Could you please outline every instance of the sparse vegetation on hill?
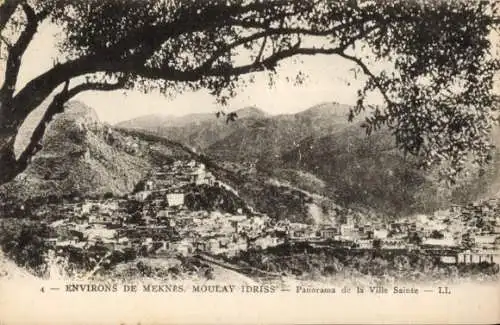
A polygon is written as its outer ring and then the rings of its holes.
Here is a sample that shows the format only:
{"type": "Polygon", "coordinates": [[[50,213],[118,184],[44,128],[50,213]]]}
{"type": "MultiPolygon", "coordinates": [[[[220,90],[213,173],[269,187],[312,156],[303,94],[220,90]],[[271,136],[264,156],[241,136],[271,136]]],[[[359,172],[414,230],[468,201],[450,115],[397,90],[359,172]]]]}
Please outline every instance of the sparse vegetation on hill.
{"type": "Polygon", "coordinates": [[[413,195],[426,181],[425,176],[417,167],[414,159],[407,159],[398,153],[390,134],[384,131],[375,133],[367,137],[357,124],[344,130],[325,137],[314,139],[306,139],[295,149],[284,153],[282,157],[283,164],[288,167],[306,171],[314,175],[326,183],[325,193],[337,199],[341,204],[349,205],[361,205],[389,213],[408,213],[414,203],[413,195]]]}
{"type": "Polygon", "coordinates": [[[122,145],[128,141],[116,133],[112,134],[109,128],[99,122],[92,109],[78,102],[70,102],[66,108],[66,112],[59,114],[49,125],[41,144],[41,150],[35,155],[25,171],[17,176],[12,182],[2,185],[0,189],[5,195],[12,195],[24,198],[36,196],[56,196],[61,197],[69,195],[80,196],[96,195],[110,192],[118,195],[122,195],[131,191],[149,165],[148,161],[139,155],[128,153],[122,145]]]}
{"type": "Polygon", "coordinates": [[[241,213],[247,214],[249,212],[244,201],[233,193],[218,185],[211,186],[204,184],[198,186],[194,185],[188,185],[183,189],[186,191],[185,202],[186,207],[192,210],[219,211],[235,214],[241,209],[241,213]]]}
{"type": "Polygon", "coordinates": [[[311,202],[312,198],[302,192],[286,186],[279,186],[269,182],[269,177],[263,174],[256,175],[236,172],[220,166],[217,159],[209,156],[193,152],[189,147],[172,141],[156,134],[136,129],[132,130],[120,129],[125,134],[132,135],[145,141],[159,145],[165,145],[179,151],[179,154],[183,153],[205,164],[208,169],[219,179],[237,190],[240,198],[244,200],[247,205],[256,209],[258,212],[265,213],[276,219],[281,219],[288,218],[296,221],[300,220],[309,223],[313,222],[307,204],[311,202]]]}
{"type": "Polygon", "coordinates": [[[12,260],[18,265],[29,271],[33,274],[40,276],[46,272],[46,247],[45,238],[54,233],[52,229],[36,220],[32,220],[17,218],[10,218],[6,219],[0,219],[0,227],[1,232],[0,239],[0,248],[6,256],[12,260]]]}
{"type": "Polygon", "coordinates": [[[417,212],[428,212],[454,204],[462,204],[484,197],[497,182],[500,176],[497,168],[500,157],[499,149],[492,151],[493,161],[481,171],[473,168],[467,170],[458,177],[455,184],[445,184],[439,180],[438,169],[424,171],[419,168],[419,161],[413,156],[404,156],[397,148],[391,133],[384,129],[367,136],[359,125],[352,125],[344,130],[321,138],[303,140],[297,148],[284,153],[281,160],[277,165],[302,170],[314,175],[326,183],[326,194],[336,199],[338,203],[346,206],[357,205],[372,208],[382,213],[395,214],[409,214],[417,212]]]}
{"type": "MultiPolygon", "coordinates": [[[[349,125],[348,120],[349,106],[336,103],[324,103],[295,114],[280,115],[267,118],[239,128],[228,136],[213,143],[206,150],[207,154],[211,155],[218,159],[238,161],[253,161],[257,160],[272,161],[278,159],[284,151],[293,149],[302,139],[327,135],[342,129],[349,125]]],[[[234,123],[245,123],[244,119],[234,123]]]]}

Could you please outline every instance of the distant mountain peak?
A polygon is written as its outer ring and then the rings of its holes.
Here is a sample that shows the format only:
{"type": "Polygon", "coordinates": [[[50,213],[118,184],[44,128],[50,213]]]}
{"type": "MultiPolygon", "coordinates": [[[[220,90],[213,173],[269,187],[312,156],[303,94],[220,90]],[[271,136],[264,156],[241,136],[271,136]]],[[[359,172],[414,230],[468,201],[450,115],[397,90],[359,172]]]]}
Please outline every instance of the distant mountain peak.
{"type": "Polygon", "coordinates": [[[241,108],[235,111],[239,118],[254,117],[267,117],[270,115],[261,109],[255,106],[246,106],[248,107],[241,108]]]}
{"type": "Polygon", "coordinates": [[[352,106],[344,104],[341,104],[337,102],[324,102],[313,106],[301,112],[297,113],[297,115],[311,115],[326,114],[343,115],[347,115],[349,111],[352,106]]]}

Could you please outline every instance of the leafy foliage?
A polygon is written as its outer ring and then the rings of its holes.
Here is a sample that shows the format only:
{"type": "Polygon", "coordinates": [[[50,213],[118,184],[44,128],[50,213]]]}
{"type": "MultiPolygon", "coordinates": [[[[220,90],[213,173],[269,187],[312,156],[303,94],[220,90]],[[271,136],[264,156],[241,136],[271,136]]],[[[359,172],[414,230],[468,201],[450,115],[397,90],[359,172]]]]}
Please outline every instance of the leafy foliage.
{"type": "Polygon", "coordinates": [[[222,187],[217,184],[213,186],[203,184],[201,185],[192,185],[186,186],[187,193],[185,199],[185,203],[188,208],[194,210],[203,210],[210,211],[219,210],[225,212],[236,214],[239,208],[245,213],[249,213],[244,201],[231,192],[222,187]]]}
{"type": "Polygon", "coordinates": [[[463,1],[411,1],[402,6],[396,3],[383,8],[373,9],[388,15],[396,15],[401,18],[386,25],[386,33],[365,40],[375,60],[389,60],[393,69],[375,74],[368,73],[366,66],[360,66],[369,76],[369,80],[360,92],[355,113],[369,106],[365,104],[366,94],[374,90],[380,91],[386,100],[386,107],[372,107],[373,115],[367,119],[366,129],[368,133],[384,124],[390,127],[401,149],[412,154],[425,156],[425,166],[448,161],[451,167],[443,171],[444,176],[455,176],[466,166],[467,158],[472,157],[473,162],[480,165],[490,160],[491,145],[489,135],[492,125],[491,113],[498,107],[494,107],[493,79],[499,68],[498,53],[494,53],[491,42],[491,26],[497,14],[497,8],[493,7],[486,1],[473,2],[463,1]]]}
{"type": "MultiPolygon", "coordinates": [[[[254,72],[265,71],[269,73],[271,85],[279,62],[290,57],[321,54],[339,56],[356,65],[356,75],[364,74],[366,84],[359,90],[357,106],[351,113],[352,117],[365,110],[371,111],[365,125],[368,133],[386,124],[392,131],[400,148],[405,152],[424,157],[423,166],[450,163],[442,175],[452,178],[461,171],[468,160],[480,165],[489,161],[491,145],[488,136],[492,125],[494,108],[493,77],[499,69],[499,61],[490,40],[492,31],[498,24],[496,4],[485,1],[450,0],[338,1],[307,1],[285,0],[261,1],[176,0],[172,1],[102,0],[75,1],[69,0],[14,0],[3,7],[0,32],[8,31],[19,38],[3,39],[2,43],[7,49],[5,81],[0,91],[5,126],[15,130],[29,113],[62,84],[67,85],[58,100],[63,102],[83,91],[94,90],[139,89],[146,92],[156,89],[169,96],[188,90],[208,89],[223,103],[236,94],[237,89],[252,81],[254,72]],[[14,94],[22,55],[36,32],[38,24],[47,19],[63,29],[60,45],[61,59],[48,71],[35,78],[14,94]],[[367,99],[374,92],[382,96],[384,104],[380,106],[369,106],[367,99]],[[68,83],[79,83],[82,78],[86,81],[71,88],[68,83]]],[[[297,80],[302,80],[305,74],[301,70],[297,80]]],[[[235,115],[227,115],[227,121],[234,120],[235,115]]]]}

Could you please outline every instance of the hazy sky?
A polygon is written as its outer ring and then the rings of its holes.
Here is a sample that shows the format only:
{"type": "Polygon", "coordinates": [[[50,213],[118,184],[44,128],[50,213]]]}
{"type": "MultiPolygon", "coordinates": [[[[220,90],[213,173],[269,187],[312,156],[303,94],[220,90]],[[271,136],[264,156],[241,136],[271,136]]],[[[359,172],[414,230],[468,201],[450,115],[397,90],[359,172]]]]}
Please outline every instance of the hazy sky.
{"type": "MultiPolygon", "coordinates": [[[[295,63],[291,60],[283,61],[273,87],[268,87],[268,80],[266,74],[257,74],[255,83],[239,91],[238,95],[230,101],[225,109],[230,110],[254,105],[271,114],[292,113],[306,109],[316,104],[327,101],[335,101],[341,103],[351,104],[355,102],[356,92],[363,79],[355,80],[353,72],[349,70],[355,66],[348,61],[334,56],[303,56],[303,63],[295,63]],[[294,77],[301,68],[308,76],[306,83],[299,86],[287,81],[287,77],[294,77]]],[[[167,98],[157,93],[144,94],[136,91],[92,92],[81,93],[75,98],[95,108],[101,120],[113,123],[142,115],[159,113],[169,115],[180,115],[203,112],[214,112],[222,107],[215,104],[215,100],[206,90],[195,92],[185,93],[172,98],[167,98]]],[[[48,25],[42,25],[24,57],[19,79],[18,88],[35,76],[51,68],[54,59],[57,55],[53,28],[48,25]]]]}

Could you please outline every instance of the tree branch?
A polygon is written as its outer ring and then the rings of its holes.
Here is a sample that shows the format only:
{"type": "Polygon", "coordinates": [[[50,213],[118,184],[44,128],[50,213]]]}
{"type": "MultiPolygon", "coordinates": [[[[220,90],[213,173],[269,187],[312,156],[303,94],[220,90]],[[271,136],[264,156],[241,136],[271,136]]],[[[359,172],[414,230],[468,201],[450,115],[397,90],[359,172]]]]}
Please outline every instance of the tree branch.
{"type": "Polygon", "coordinates": [[[360,59],[356,57],[349,55],[345,54],[342,50],[342,52],[338,53],[338,55],[355,63],[361,68],[365,75],[369,77],[374,81],[377,88],[381,93],[388,105],[393,105],[393,103],[389,98],[386,91],[383,86],[379,82],[377,77],[373,74],[366,64],[360,59]]]}
{"type": "Polygon", "coordinates": [[[264,38],[260,49],[258,55],[257,55],[255,60],[254,63],[256,63],[260,61],[266,45],[268,36],[266,35],[264,38]]]}
{"type": "MultiPolygon", "coordinates": [[[[205,76],[221,76],[227,74],[227,71],[222,72],[219,68],[213,68],[211,65],[218,57],[222,51],[213,54],[213,56],[206,63],[189,71],[183,71],[169,67],[153,68],[144,66],[144,61],[133,56],[125,59],[115,61],[106,59],[105,57],[94,55],[85,56],[75,60],[66,62],[56,66],[27,83],[15,96],[13,106],[17,112],[15,120],[21,120],[35,107],[36,107],[59,85],[66,80],[89,73],[102,72],[127,72],[136,73],[147,78],[158,79],[162,78],[174,81],[196,81],[205,76]]],[[[231,74],[239,74],[262,70],[262,64],[270,65],[272,60],[277,61],[281,56],[288,57],[303,50],[294,49],[293,52],[279,52],[272,57],[260,62],[256,62],[248,66],[236,67],[231,74]]],[[[267,34],[262,32],[234,42],[230,45],[234,47],[255,39],[263,37],[267,34]]],[[[326,54],[335,52],[318,49],[314,49],[315,52],[326,54]]],[[[313,54],[310,49],[305,49],[302,54],[313,54]]],[[[227,52],[227,48],[222,49],[227,52]]]]}
{"type": "Polygon", "coordinates": [[[25,28],[17,40],[9,49],[7,59],[3,85],[0,89],[0,96],[3,105],[10,105],[17,81],[23,55],[36,32],[38,27],[40,17],[35,12],[32,7],[23,2],[22,7],[26,15],[27,23],[25,28]]]}
{"type": "MultiPolygon", "coordinates": [[[[111,47],[101,53],[101,56],[107,56],[110,58],[120,57],[124,54],[128,55],[129,48],[135,48],[140,45],[144,45],[146,40],[150,41],[146,49],[143,49],[143,56],[150,56],[167,40],[181,35],[215,28],[223,26],[227,26],[231,24],[231,17],[244,14],[256,10],[262,10],[269,7],[269,3],[252,2],[246,5],[232,4],[228,6],[225,2],[220,2],[210,8],[199,13],[194,13],[190,11],[189,7],[181,7],[176,15],[176,19],[163,23],[151,26],[138,30],[119,41],[111,47]]],[[[280,0],[272,4],[277,7],[294,1],[291,0],[280,0]]],[[[261,23],[260,27],[264,27],[261,23]]]]}
{"type": "Polygon", "coordinates": [[[235,67],[231,72],[232,75],[242,74],[270,69],[275,67],[278,62],[284,59],[297,55],[315,55],[338,54],[345,50],[341,47],[333,48],[316,48],[318,47],[302,48],[300,46],[300,41],[292,47],[285,50],[279,51],[258,62],[251,64],[238,67],[235,67]]]}
{"type": "MultiPolygon", "coordinates": [[[[15,95],[12,102],[12,106],[14,110],[12,118],[12,123],[20,123],[29,113],[33,109],[37,107],[62,83],[73,78],[87,74],[103,71],[117,70],[111,67],[117,66],[119,61],[110,61],[97,56],[86,56],[70,61],[56,65],[49,70],[30,81],[15,95]]],[[[120,68],[126,72],[127,66],[123,65],[120,68]]]]}
{"type": "MultiPolygon", "coordinates": [[[[344,28],[349,25],[346,24],[327,31],[311,31],[306,29],[296,28],[268,28],[264,30],[245,37],[243,37],[231,43],[217,51],[201,65],[197,69],[201,71],[204,71],[212,67],[212,64],[223,54],[239,46],[259,39],[264,38],[258,54],[254,62],[255,65],[260,61],[266,45],[266,41],[269,36],[276,35],[282,35],[280,36],[296,34],[299,35],[299,41],[301,35],[311,35],[320,36],[331,35],[341,27],[344,28]]],[[[344,49],[353,44],[357,40],[379,28],[378,26],[373,26],[362,32],[361,32],[347,40],[342,44],[339,47],[344,49]]],[[[328,53],[317,53],[320,54],[330,54],[328,53]]],[[[309,54],[307,53],[298,53],[301,54],[309,54]]]]}
{"type": "MultiPolygon", "coordinates": [[[[16,110],[13,122],[24,119],[30,111],[41,103],[64,80],[85,74],[103,71],[121,71],[115,68],[120,65],[123,71],[128,71],[131,64],[137,68],[139,60],[143,66],[145,60],[153,54],[167,39],[184,34],[215,27],[226,25],[231,15],[266,8],[267,4],[261,3],[251,3],[245,6],[233,5],[229,7],[224,4],[214,8],[210,11],[196,16],[196,20],[191,19],[193,13],[187,13],[187,17],[182,16],[182,12],[174,21],[140,29],[120,40],[110,48],[103,50],[98,54],[91,53],[78,59],[57,66],[33,79],[24,86],[15,97],[11,106],[16,110]],[[129,50],[143,44],[145,39],[152,41],[144,50],[130,57],[129,50]],[[215,11],[221,16],[221,20],[212,19],[215,11]],[[124,61],[123,54],[128,56],[124,61]],[[114,62],[122,62],[117,64],[114,62]]],[[[292,0],[283,0],[278,3],[286,3],[292,0]]]]}
{"type": "Polygon", "coordinates": [[[14,120],[19,121],[25,118],[33,108],[37,106],[64,81],[72,78],[90,73],[103,72],[108,72],[112,73],[123,72],[135,73],[143,77],[153,79],[164,79],[174,81],[198,81],[204,77],[212,77],[244,74],[268,69],[276,65],[279,60],[298,54],[308,55],[319,54],[339,54],[341,50],[354,42],[359,36],[354,37],[337,48],[330,49],[312,48],[303,48],[299,46],[274,53],[268,57],[257,62],[237,67],[213,67],[212,65],[217,59],[221,55],[232,48],[266,36],[278,31],[282,33],[296,33],[297,29],[276,29],[270,31],[263,31],[240,39],[217,51],[203,64],[198,67],[183,71],[170,66],[158,67],[145,66],[145,61],[142,53],[137,56],[133,55],[128,57],[110,61],[106,56],[96,55],[90,55],[60,64],[27,83],[24,88],[19,91],[13,100],[12,106],[16,109],[14,120]]]}
{"type": "Polygon", "coordinates": [[[0,32],[3,31],[7,23],[11,17],[14,13],[18,5],[25,3],[25,0],[4,0],[4,1],[0,6],[0,32]]]}
{"type": "Polygon", "coordinates": [[[0,33],[0,39],[5,45],[6,43],[6,45],[9,50],[11,49],[13,45],[2,35],[0,33]]]}
{"type": "Polygon", "coordinates": [[[205,76],[221,77],[223,76],[238,75],[261,71],[273,68],[280,60],[296,55],[336,54],[340,54],[344,49],[343,47],[335,48],[317,48],[313,47],[307,48],[301,48],[299,42],[293,46],[285,50],[279,51],[262,60],[246,65],[226,68],[220,67],[216,67],[200,69],[200,68],[187,71],[183,71],[170,67],[154,68],[143,66],[137,66],[132,68],[133,72],[146,78],[155,79],[163,78],[176,81],[196,81],[205,76]]]}
{"type": "Polygon", "coordinates": [[[72,98],[81,92],[90,90],[97,91],[112,91],[122,89],[125,85],[125,79],[120,79],[115,83],[108,83],[90,82],[84,83],[77,86],[68,91],[66,101],[72,98]]]}
{"type": "MultiPolygon", "coordinates": [[[[211,68],[213,63],[221,56],[226,53],[237,47],[242,45],[259,39],[263,37],[266,38],[270,34],[266,31],[262,31],[264,32],[260,32],[247,36],[248,37],[243,37],[229,44],[214,52],[204,63],[200,65],[197,69],[203,71],[211,68]]],[[[265,41],[264,43],[263,47],[265,45],[265,41]]]]}
{"type": "MultiPolygon", "coordinates": [[[[231,23],[233,26],[237,26],[247,28],[262,29],[266,29],[269,33],[274,34],[299,34],[307,36],[333,36],[337,32],[343,29],[351,27],[356,24],[362,23],[361,21],[357,22],[352,22],[344,24],[340,24],[331,28],[321,30],[317,29],[292,27],[285,27],[281,26],[277,28],[263,26],[263,24],[255,22],[250,21],[246,21],[232,20],[231,23]]],[[[368,22],[371,20],[366,20],[363,22],[368,22]]]]}

